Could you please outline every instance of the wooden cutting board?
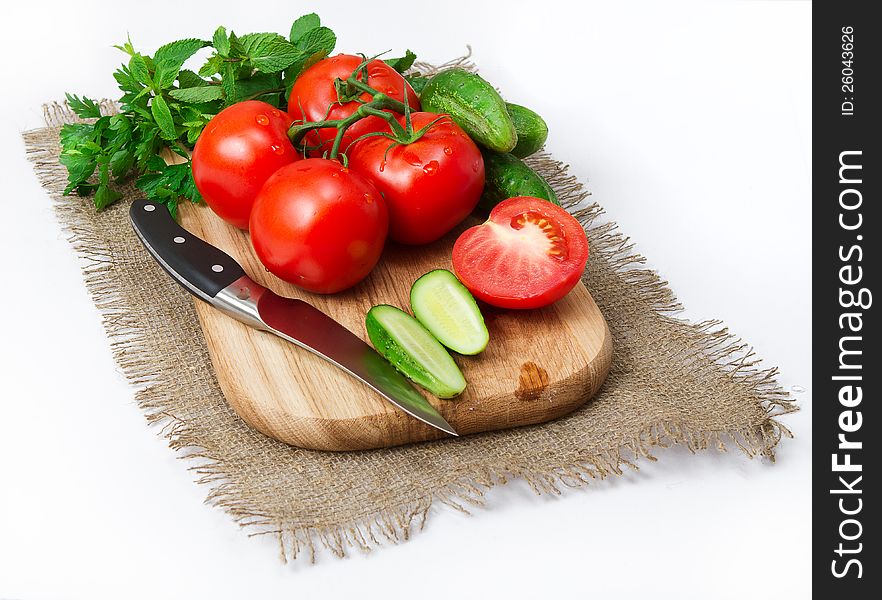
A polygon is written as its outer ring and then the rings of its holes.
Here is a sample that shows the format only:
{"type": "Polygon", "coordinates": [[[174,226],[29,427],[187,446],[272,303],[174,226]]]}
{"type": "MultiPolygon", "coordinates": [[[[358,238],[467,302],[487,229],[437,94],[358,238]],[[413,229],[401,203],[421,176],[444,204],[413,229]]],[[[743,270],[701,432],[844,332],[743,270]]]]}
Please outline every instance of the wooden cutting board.
{"type": "MultiPolygon", "coordinates": [[[[271,334],[250,328],[197,299],[195,304],[218,380],[229,404],[246,423],[270,437],[301,447],[337,451],[377,448],[440,438],[447,435],[401,412],[363,384],[317,356],[271,334]]],[[[453,356],[469,384],[464,393],[454,400],[442,400],[426,394],[428,399],[461,435],[544,422],[569,413],[591,399],[604,380],[611,364],[612,342],[606,322],[586,288],[581,284],[554,305],[537,310],[515,311],[481,306],[491,336],[486,351],[475,357],[453,356]]],[[[386,303],[409,310],[409,290],[416,278],[435,268],[451,268],[451,248],[459,232],[477,221],[470,220],[439,242],[418,248],[390,243],[370,277],[348,291],[326,297],[298,289],[268,273],[253,254],[247,234],[223,222],[204,205],[180,205],[183,227],[233,256],[253,279],[283,296],[303,298],[367,341],[364,318],[371,305],[386,303]]]]}

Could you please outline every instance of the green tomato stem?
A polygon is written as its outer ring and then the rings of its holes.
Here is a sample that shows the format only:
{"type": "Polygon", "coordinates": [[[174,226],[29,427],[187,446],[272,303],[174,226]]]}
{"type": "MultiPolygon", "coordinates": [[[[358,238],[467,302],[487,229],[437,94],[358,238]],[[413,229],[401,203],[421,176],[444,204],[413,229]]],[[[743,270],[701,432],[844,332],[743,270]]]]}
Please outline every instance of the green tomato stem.
{"type": "Polygon", "coordinates": [[[395,134],[403,133],[403,130],[396,120],[394,114],[382,110],[382,108],[389,108],[384,101],[389,98],[382,95],[383,97],[370,103],[362,105],[357,109],[355,113],[344,119],[338,127],[337,132],[329,156],[332,159],[336,158],[339,152],[343,137],[347,129],[353,124],[359,120],[368,116],[373,116],[378,117],[384,120],[388,123],[395,134]]]}
{"type": "Polygon", "coordinates": [[[395,114],[387,112],[385,110],[396,110],[400,102],[378,92],[370,102],[360,105],[357,110],[347,117],[342,119],[327,119],[319,121],[300,124],[294,123],[289,130],[288,135],[293,145],[298,148],[306,135],[313,130],[328,128],[337,128],[337,133],[329,156],[333,159],[337,157],[343,137],[347,129],[356,122],[369,116],[379,117],[387,122],[396,135],[404,135],[404,130],[395,118],[395,114]]]}
{"type": "Polygon", "coordinates": [[[337,157],[346,130],[356,122],[369,116],[374,116],[384,119],[397,137],[404,137],[407,133],[396,120],[395,115],[385,111],[390,110],[403,115],[409,111],[406,105],[373,88],[357,78],[359,69],[355,70],[343,83],[358,91],[371,95],[371,100],[363,104],[351,115],[342,119],[324,119],[319,121],[293,124],[288,132],[288,136],[295,148],[299,148],[308,133],[317,129],[336,128],[337,132],[329,156],[332,159],[337,157]]]}

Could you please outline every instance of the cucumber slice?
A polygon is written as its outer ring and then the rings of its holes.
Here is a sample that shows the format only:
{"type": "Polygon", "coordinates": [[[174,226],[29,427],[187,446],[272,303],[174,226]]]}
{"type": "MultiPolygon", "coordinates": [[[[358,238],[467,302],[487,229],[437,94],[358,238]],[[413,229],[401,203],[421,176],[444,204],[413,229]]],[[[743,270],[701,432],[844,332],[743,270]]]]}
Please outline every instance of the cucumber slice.
{"type": "Polygon", "coordinates": [[[478,306],[473,296],[459,281],[454,274],[447,270],[437,269],[422,276],[412,285],[410,297],[412,311],[419,322],[445,346],[461,354],[474,355],[483,351],[489,340],[489,334],[478,306]]]}
{"type": "Polygon", "coordinates": [[[467,385],[461,372],[447,351],[414,317],[395,307],[387,305],[379,305],[371,308],[366,317],[366,326],[369,338],[378,352],[382,355],[404,375],[440,398],[451,398],[461,393],[467,385]]]}

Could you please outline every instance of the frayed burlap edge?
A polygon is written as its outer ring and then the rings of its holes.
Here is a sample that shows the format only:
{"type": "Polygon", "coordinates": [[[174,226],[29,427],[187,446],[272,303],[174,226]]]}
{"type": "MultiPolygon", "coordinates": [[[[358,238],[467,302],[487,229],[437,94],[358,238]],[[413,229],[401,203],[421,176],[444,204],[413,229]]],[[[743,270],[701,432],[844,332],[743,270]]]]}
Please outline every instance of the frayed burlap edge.
{"type": "MultiPolygon", "coordinates": [[[[783,437],[793,435],[776,417],[798,410],[794,402],[776,381],[777,368],[761,369],[754,351],[716,320],[693,323],[672,316],[682,308],[668,286],[655,271],[642,268],[645,260],[613,222],[601,222],[602,209],[596,204],[584,205],[588,195],[581,183],[567,172],[567,166],[540,152],[528,161],[547,177],[563,204],[581,223],[591,239],[592,256],[604,258],[622,281],[640,294],[641,310],[654,311],[690,340],[683,360],[722,370],[753,394],[766,415],[762,422],[725,430],[702,430],[674,422],[654,423],[614,451],[581,455],[576,460],[544,465],[508,464],[499,468],[486,467],[431,490],[417,500],[405,502],[349,522],[305,527],[297,522],[281,521],[264,513],[241,495],[230,480],[223,460],[204,451],[186,422],[175,417],[171,397],[155,395],[153,384],[165,377],[142,349],[143,333],[130,325],[129,317],[141,308],[126,304],[118,282],[110,275],[114,249],[103,246],[84,220],[82,204],[61,196],[67,174],[45,142],[46,129],[23,133],[28,156],[41,182],[53,199],[55,212],[76,254],[85,261],[83,269],[85,284],[101,314],[115,359],[130,382],[139,387],[135,399],[150,423],[158,423],[171,448],[197,463],[192,468],[199,483],[211,486],[206,503],[222,508],[252,535],[274,535],[278,539],[281,560],[295,559],[306,549],[313,561],[320,546],[341,557],[351,548],[367,551],[386,542],[395,543],[408,539],[414,529],[421,530],[435,500],[463,512],[483,505],[486,491],[513,478],[523,478],[536,493],[560,494],[563,488],[578,488],[613,474],[621,475],[625,466],[638,471],[638,459],[656,460],[651,448],[681,444],[693,452],[715,448],[723,452],[732,443],[748,457],[762,456],[774,461],[774,449],[783,437]]],[[[54,103],[44,106],[45,121],[50,128],[78,120],[66,105],[54,103]]],[[[102,101],[102,110],[109,114],[117,110],[113,101],[102,101]]],[[[446,65],[472,66],[461,58],[446,65]]],[[[417,65],[425,71],[432,67],[417,65]]]]}

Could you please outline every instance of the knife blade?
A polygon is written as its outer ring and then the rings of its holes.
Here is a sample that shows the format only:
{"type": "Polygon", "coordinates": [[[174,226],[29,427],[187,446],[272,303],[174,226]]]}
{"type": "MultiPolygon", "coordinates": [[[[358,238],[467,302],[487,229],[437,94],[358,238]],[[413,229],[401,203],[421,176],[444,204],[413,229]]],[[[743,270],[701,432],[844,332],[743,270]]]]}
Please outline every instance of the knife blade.
{"type": "Polygon", "coordinates": [[[325,359],[369,386],[382,397],[406,413],[433,427],[455,436],[457,432],[427,400],[384,358],[360,338],[328,316],[303,300],[282,297],[251,279],[233,258],[178,225],[164,206],[147,200],[139,199],[132,202],[129,214],[135,232],[153,258],[181,285],[195,296],[234,318],[254,328],[272,333],[325,359]]]}

